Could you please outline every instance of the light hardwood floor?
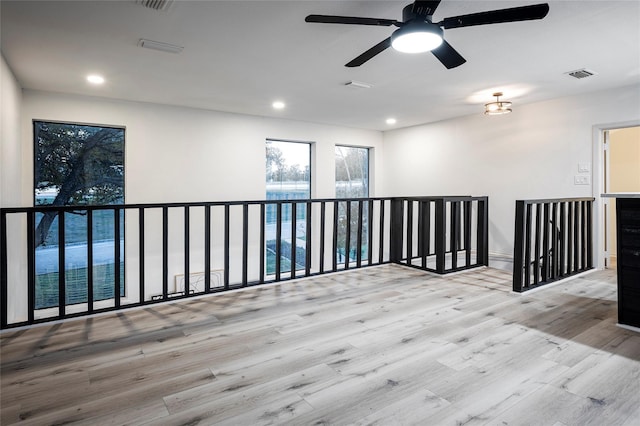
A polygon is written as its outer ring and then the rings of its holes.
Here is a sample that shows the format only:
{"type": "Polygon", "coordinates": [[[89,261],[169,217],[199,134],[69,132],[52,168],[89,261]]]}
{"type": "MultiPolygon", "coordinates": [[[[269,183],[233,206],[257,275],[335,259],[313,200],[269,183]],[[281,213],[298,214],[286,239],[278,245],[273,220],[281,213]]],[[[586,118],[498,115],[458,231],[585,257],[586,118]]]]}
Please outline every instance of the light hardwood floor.
{"type": "Polygon", "coordinates": [[[490,267],[443,278],[395,265],[386,265],[134,310],[1,334],[1,424],[57,424],[117,425],[132,424],[193,425],[223,424],[236,425],[294,424],[298,425],[395,424],[438,425],[640,425],[640,334],[616,326],[616,276],[612,271],[601,271],[524,295],[510,293],[510,274],[490,267]]]}

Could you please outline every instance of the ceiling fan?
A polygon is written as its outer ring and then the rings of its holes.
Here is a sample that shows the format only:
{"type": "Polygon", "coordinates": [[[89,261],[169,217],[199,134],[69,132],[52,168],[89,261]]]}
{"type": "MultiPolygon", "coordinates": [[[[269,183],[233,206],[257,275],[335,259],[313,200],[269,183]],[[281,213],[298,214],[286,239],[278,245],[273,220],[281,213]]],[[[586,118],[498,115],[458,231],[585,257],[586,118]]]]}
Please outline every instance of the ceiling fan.
{"type": "Polygon", "coordinates": [[[441,0],[432,1],[417,1],[403,8],[403,20],[368,18],[325,15],[310,15],[305,18],[305,22],[320,23],[366,25],[381,26],[394,26],[398,27],[391,36],[366,51],[345,65],[347,67],[358,67],[390,47],[402,52],[415,53],[430,51],[448,70],[461,65],[467,61],[443,38],[444,30],[471,26],[500,23],[542,19],[547,15],[550,7],[547,3],[502,9],[457,16],[446,18],[439,22],[433,22],[432,17],[441,0]]]}

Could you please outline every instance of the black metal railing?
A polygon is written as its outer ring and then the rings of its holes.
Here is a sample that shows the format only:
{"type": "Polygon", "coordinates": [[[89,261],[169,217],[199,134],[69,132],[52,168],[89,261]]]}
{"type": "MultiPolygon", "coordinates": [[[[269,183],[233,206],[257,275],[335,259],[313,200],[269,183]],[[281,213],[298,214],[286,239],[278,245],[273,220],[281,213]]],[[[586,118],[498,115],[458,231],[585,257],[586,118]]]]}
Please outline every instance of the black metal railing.
{"type": "Polygon", "coordinates": [[[46,206],[0,209],[0,329],[168,301],[175,299],[391,262],[399,263],[441,274],[487,264],[487,197],[383,197],[377,198],[283,200],[85,206],[46,206]],[[35,236],[42,230],[37,226],[47,214],[57,216],[51,223],[49,240],[35,236]]]}
{"type": "Polygon", "coordinates": [[[488,265],[488,198],[467,196],[453,197],[424,197],[396,198],[391,201],[392,238],[390,257],[392,261],[420,269],[442,274],[488,265]]]}
{"type": "Polygon", "coordinates": [[[592,212],[594,198],[565,198],[567,199],[516,200],[513,277],[513,291],[522,292],[593,268],[593,245],[592,212]]]}

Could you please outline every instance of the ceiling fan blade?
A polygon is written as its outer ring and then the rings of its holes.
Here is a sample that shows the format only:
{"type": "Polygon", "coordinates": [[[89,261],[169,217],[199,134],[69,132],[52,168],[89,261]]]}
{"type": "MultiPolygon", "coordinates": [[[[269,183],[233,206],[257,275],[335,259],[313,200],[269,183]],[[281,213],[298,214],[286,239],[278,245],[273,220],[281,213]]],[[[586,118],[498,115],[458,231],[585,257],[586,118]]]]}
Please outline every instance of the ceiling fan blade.
{"type": "Polygon", "coordinates": [[[437,24],[445,29],[465,27],[480,25],[542,19],[546,16],[549,10],[549,5],[546,3],[533,5],[483,12],[446,18],[437,24]]]}
{"type": "Polygon", "coordinates": [[[322,15],[308,15],[305,19],[306,22],[319,23],[344,24],[366,25],[381,26],[388,26],[400,24],[398,21],[390,19],[365,18],[361,17],[348,17],[344,16],[322,15]]]}
{"type": "Polygon", "coordinates": [[[440,3],[440,0],[427,1],[423,1],[415,0],[413,7],[413,12],[421,16],[432,16],[435,11],[440,3]]]}
{"type": "Polygon", "coordinates": [[[391,38],[389,37],[371,48],[351,61],[344,66],[349,67],[357,67],[361,65],[371,59],[391,46],[391,38]]]}
{"type": "Polygon", "coordinates": [[[448,69],[454,68],[459,66],[465,63],[466,61],[447,41],[443,40],[442,44],[437,48],[431,51],[436,58],[448,69]]]}

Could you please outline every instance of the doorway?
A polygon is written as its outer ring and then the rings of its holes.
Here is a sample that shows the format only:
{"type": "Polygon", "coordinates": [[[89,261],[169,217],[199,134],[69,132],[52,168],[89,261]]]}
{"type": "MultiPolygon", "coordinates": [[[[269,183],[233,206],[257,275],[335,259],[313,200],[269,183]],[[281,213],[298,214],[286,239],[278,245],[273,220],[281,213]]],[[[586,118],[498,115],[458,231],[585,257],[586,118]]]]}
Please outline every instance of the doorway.
{"type": "MultiPolygon", "coordinates": [[[[606,129],[602,131],[602,184],[602,193],[640,192],[640,126],[606,129]]],[[[616,268],[617,255],[615,199],[602,198],[602,243],[601,268],[616,268]]]]}

